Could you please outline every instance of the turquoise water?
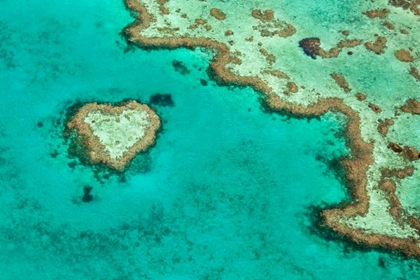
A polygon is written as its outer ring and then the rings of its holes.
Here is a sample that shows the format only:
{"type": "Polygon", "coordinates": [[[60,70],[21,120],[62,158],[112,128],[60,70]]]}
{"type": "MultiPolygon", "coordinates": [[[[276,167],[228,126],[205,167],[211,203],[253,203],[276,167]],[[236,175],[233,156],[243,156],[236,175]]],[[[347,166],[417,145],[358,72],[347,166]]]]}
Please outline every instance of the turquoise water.
{"type": "Polygon", "coordinates": [[[255,92],[250,88],[219,87],[207,77],[206,69],[211,56],[204,50],[145,51],[128,47],[119,33],[132,19],[121,1],[72,1],[50,2],[39,0],[24,2],[5,0],[0,2],[0,77],[2,86],[0,108],[0,279],[417,279],[420,271],[418,262],[383,252],[356,248],[316,225],[316,210],[348,200],[348,194],[334,160],[348,152],[340,135],[343,116],[328,114],[319,119],[297,119],[264,111],[255,92]],[[136,157],[125,174],[117,174],[84,165],[68,154],[69,145],[62,136],[65,116],[70,107],[80,102],[118,102],[129,97],[148,104],[152,95],[171,94],[174,105],[152,104],[164,122],[155,147],[136,157]],[[92,187],[93,200],[88,203],[81,202],[86,186],[92,187]]]}

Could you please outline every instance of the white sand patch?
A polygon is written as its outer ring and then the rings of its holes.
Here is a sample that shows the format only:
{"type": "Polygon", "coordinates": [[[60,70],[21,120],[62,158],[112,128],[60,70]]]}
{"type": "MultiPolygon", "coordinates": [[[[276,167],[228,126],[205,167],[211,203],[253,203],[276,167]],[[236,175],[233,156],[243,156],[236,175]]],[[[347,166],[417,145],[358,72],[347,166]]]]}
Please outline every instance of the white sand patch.
{"type": "Polygon", "coordinates": [[[89,112],[84,121],[86,123],[90,125],[93,134],[99,138],[100,143],[105,146],[105,150],[113,160],[122,158],[123,154],[128,150],[143,137],[150,121],[147,112],[135,110],[125,110],[119,115],[110,115],[104,114],[98,111],[89,112]]]}

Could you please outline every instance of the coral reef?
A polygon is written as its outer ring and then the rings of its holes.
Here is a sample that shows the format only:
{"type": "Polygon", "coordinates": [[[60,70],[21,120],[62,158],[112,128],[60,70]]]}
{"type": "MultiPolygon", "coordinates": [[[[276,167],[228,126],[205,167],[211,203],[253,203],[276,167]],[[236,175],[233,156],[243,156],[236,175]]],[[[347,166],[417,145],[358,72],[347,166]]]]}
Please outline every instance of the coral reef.
{"type": "Polygon", "coordinates": [[[401,183],[399,177],[418,176],[412,165],[418,166],[418,148],[406,143],[410,138],[396,132],[405,129],[401,124],[403,117],[411,118],[417,114],[417,101],[413,101],[415,82],[419,79],[417,57],[413,55],[409,70],[406,63],[389,64],[389,68],[383,66],[387,58],[397,56],[396,51],[405,49],[408,41],[414,44],[419,34],[410,24],[415,24],[412,14],[402,10],[398,7],[416,12],[415,4],[399,5],[399,1],[383,6],[366,2],[361,4],[366,14],[353,15],[360,22],[369,24],[369,28],[362,30],[351,22],[341,24],[336,35],[331,33],[333,28],[324,31],[322,39],[328,51],[321,48],[321,35],[311,33],[311,28],[297,19],[293,20],[279,8],[262,9],[251,4],[232,7],[232,3],[216,2],[211,0],[194,2],[192,7],[184,7],[181,1],[168,1],[165,5],[169,11],[180,9],[189,11],[188,17],[173,13],[171,19],[161,17],[159,8],[149,4],[149,0],[126,0],[127,7],[138,14],[138,19],[124,30],[129,42],[144,48],[208,48],[214,50],[215,54],[210,64],[209,72],[217,83],[250,86],[263,95],[266,107],[273,111],[284,112],[298,116],[318,116],[330,111],[346,115],[345,135],[352,155],[341,162],[346,172],[346,184],[351,191],[351,202],[336,208],[322,211],[323,223],[338,233],[358,243],[398,250],[410,256],[420,257],[419,234],[420,228],[419,213],[407,213],[400,202],[397,194],[401,183]],[[387,92],[390,79],[394,79],[400,75],[407,75],[408,93],[395,92],[380,95],[381,90],[387,92]],[[313,61],[295,51],[299,45],[307,56],[329,58],[325,68],[322,61],[313,61]],[[376,66],[375,70],[382,73],[376,76],[374,70],[352,71],[365,61],[370,61],[364,67],[376,66]],[[224,11],[225,18],[220,21],[210,9],[215,6],[224,11]],[[355,55],[342,57],[341,52],[342,48],[354,48],[355,55]],[[381,79],[388,80],[378,89],[371,85],[381,79]],[[165,25],[177,32],[168,33],[158,28],[165,25]],[[211,24],[212,29],[201,28],[206,24],[211,24]],[[389,33],[394,28],[402,33],[389,33]],[[237,24],[239,20],[248,24],[237,24]]]}
{"type": "Polygon", "coordinates": [[[101,163],[106,165],[121,172],[131,160],[140,152],[145,150],[155,142],[156,133],[160,126],[160,121],[158,116],[146,105],[140,104],[135,101],[129,101],[117,106],[113,106],[109,104],[88,103],[79,109],[75,115],[71,118],[67,124],[67,128],[76,132],[75,141],[81,144],[82,148],[90,163],[94,164],[101,163]]]}

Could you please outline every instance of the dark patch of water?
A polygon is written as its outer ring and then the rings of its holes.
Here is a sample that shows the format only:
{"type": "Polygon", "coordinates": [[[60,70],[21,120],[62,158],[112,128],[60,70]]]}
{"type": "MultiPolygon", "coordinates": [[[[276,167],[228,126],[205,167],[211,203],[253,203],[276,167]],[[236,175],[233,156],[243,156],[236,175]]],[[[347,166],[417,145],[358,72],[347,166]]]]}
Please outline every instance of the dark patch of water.
{"type": "Polygon", "coordinates": [[[170,94],[164,94],[159,93],[152,95],[150,98],[149,103],[156,106],[169,107],[174,107],[175,105],[174,100],[173,102],[172,95],[170,94]]]}
{"type": "Polygon", "coordinates": [[[178,60],[174,60],[172,61],[172,65],[174,69],[174,70],[182,75],[187,75],[191,73],[191,72],[183,62],[178,60]]]}

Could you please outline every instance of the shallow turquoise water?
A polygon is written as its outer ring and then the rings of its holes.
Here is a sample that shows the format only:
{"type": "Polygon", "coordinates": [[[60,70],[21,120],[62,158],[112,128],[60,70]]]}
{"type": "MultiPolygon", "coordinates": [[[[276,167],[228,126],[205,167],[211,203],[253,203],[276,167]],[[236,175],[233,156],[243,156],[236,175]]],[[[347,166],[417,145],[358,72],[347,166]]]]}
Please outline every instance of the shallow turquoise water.
{"type": "Polygon", "coordinates": [[[205,71],[210,57],[204,50],[147,51],[127,48],[119,33],[132,19],[120,1],[64,1],[53,3],[39,0],[28,2],[0,1],[0,9],[8,12],[0,14],[0,67],[2,90],[0,106],[0,279],[417,279],[420,269],[417,262],[385,253],[355,248],[318,229],[313,219],[316,208],[339,203],[347,199],[347,191],[328,163],[347,153],[343,138],[335,136],[342,126],[342,117],[330,114],[318,119],[296,119],[264,112],[254,90],[218,86],[209,79],[205,71]],[[69,157],[62,135],[64,114],[75,102],[117,102],[130,97],[146,103],[157,93],[171,94],[174,106],[153,105],[165,123],[156,144],[149,152],[138,156],[124,175],[115,175],[80,164],[77,159],[69,157]],[[93,187],[93,202],[81,202],[85,185],[93,187]],[[184,75],[172,66],[174,60],[183,62],[188,70],[184,75]]]}

